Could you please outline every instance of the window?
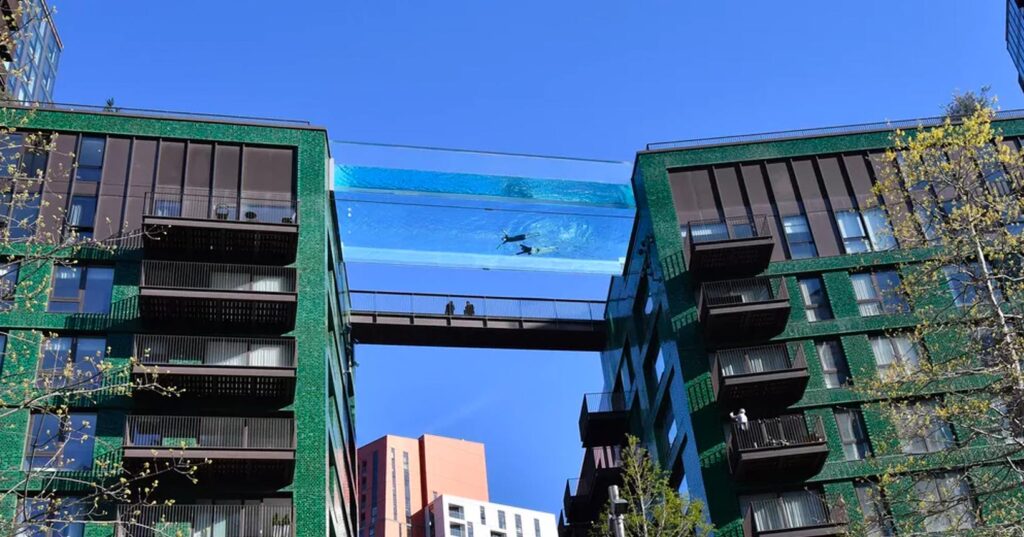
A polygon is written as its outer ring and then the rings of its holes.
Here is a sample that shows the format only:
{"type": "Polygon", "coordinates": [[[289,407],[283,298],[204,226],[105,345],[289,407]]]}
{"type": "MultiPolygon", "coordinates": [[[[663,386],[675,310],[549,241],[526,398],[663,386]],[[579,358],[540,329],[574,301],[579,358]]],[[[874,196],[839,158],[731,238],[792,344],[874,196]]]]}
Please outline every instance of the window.
{"type": "Polygon", "coordinates": [[[0,195],[0,226],[5,227],[9,238],[13,240],[27,239],[35,235],[39,218],[40,194],[31,187],[18,189],[15,185],[16,192],[6,192],[0,195]]]}
{"type": "Polygon", "coordinates": [[[84,522],[76,522],[83,519],[87,510],[86,506],[80,499],[71,497],[61,497],[57,503],[57,498],[28,498],[22,499],[18,510],[19,526],[18,537],[82,537],[84,533],[84,522]]]}
{"type": "Polygon", "coordinates": [[[540,520],[536,518],[534,518],[534,529],[535,537],[541,537],[541,527],[540,520]]]}
{"type": "Polygon", "coordinates": [[[465,520],[464,510],[462,506],[457,505],[453,504],[449,504],[448,513],[449,517],[454,519],[461,520],[465,520]]]}
{"type": "Polygon", "coordinates": [[[987,367],[991,367],[997,365],[1000,361],[999,353],[1000,351],[999,346],[1000,342],[995,333],[991,328],[985,327],[975,327],[970,335],[973,352],[977,354],[982,364],[987,367]]]}
{"type": "Polygon", "coordinates": [[[815,346],[822,368],[826,388],[838,388],[850,384],[850,375],[846,358],[839,340],[826,340],[817,342],[815,346]]]}
{"type": "Polygon", "coordinates": [[[99,366],[106,354],[106,338],[68,337],[53,337],[44,339],[42,345],[42,353],[37,375],[37,386],[52,388],[93,388],[99,386],[102,380],[99,366]]]}
{"type": "Polygon", "coordinates": [[[740,497],[741,513],[751,512],[758,531],[764,533],[775,531],[820,526],[829,521],[829,508],[820,491],[802,490],[777,493],[758,494],[740,497]]]}
{"type": "MultiPolygon", "coordinates": [[[[645,371],[647,379],[647,385],[648,393],[651,398],[655,397],[665,369],[663,354],[659,345],[656,355],[649,356],[645,365],[645,371]]],[[[656,337],[651,340],[657,342],[656,337]]]]}
{"type": "MultiPolygon", "coordinates": [[[[411,523],[411,495],[410,478],[409,453],[403,450],[403,472],[404,476],[405,508],[405,515],[407,524],[411,523]]],[[[480,512],[483,512],[482,507],[480,512]]]]}
{"type": "Polygon", "coordinates": [[[927,477],[919,478],[915,481],[914,487],[920,512],[924,517],[924,527],[926,532],[939,532],[974,528],[976,524],[970,490],[966,477],[954,472],[945,472],[927,477]]]}
{"type": "Polygon", "coordinates": [[[481,524],[486,525],[487,523],[486,514],[486,510],[485,506],[481,505],[480,508],[480,520],[481,524]]]}
{"type": "Polygon", "coordinates": [[[499,529],[506,529],[506,525],[505,512],[501,510],[498,510],[498,525],[499,529]]]}
{"type": "Polygon", "coordinates": [[[70,230],[76,232],[80,239],[89,239],[93,237],[95,222],[95,218],[97,198],[88,196],[73,196],[71,201],[66,220],[70,230]]]}
{"type": "Polygon", "coordinates": [[[467,537],[474,537],[474,531],[473,522],[471,521],[467,521],[467,537]]]}
{"type": "Polygon", "coordinates": [[[19,266],[15,263],[8,262],[0,266],[0,311],[5,311],[13,309],[18,276],[19,266]]]}
{"type": "Polygon", "coordinates": [[[783,228],[790,254],[790,259],[800,259],[817,257],[817,252],[813,238],[811,234],[807,220],[804,215],[795,215],[783,217],[783,228]]]}
{"type": "Polygon", "coordinates": [[[844,249],[846,254],[891,250],[897,246],[884,211],[880,208],[872,208],[860,212],[853,210],[836,212],[836,221],[843,241],[844,249]]]}
{"type": "Polygon", "coordinates": [[[105,146],[105,138],[82,136],[81,143],[77,157],[76,179],[82,181],[99,181],[101,178],[102,168],[105,146]]]}
{"type": "MultiPolygon", "coordinates": [[[[956,306],[962,309],[966,309],[980,302],[988,302],[988,298],[983,298],[987,291],[985,279],[981,274],[978,263],[971,263],[963,266],[948,266],[943,269],[949,288],[956,306]]],[[[995,299],[1001,303],[1003,299],[1000,289],[995,287],[995,299]]]]}
{"type": "Polygon", "coordinates": [[[902,335],[894,336],[875,336],[870,338],[871,347],[881,379],[894,379],[902,372],[914,372],[920,368],[920,350],[918,345],[907,336],[902,335]]]}
{"type": "Polygon", "coordinates": [[[662,435],[664,443],[664,453],[666,458],[675,442],[678,431],[670,397],[666,396],[663,401],[661,410],[658,416],[658,421],[657,426],[662,435]]]}
{"type": "Polygon", "coordinates": [[[861,316],[873,316],[885,313],[892,314],[909,312],[909,307],[900,289],[901,282],[897,272],[893,270],[885,270],[875,272],[852,274],[851,278],[861,316]]]}
{"type": "Polygon", "coordinates": [[[79,266],[55,266],[53,284],[47,311],[51,312],[94,313],[108,314],[110,310],[114,271],[112,267],[92,266],[79,266]]]}
{"type": "Polygon", "coordinates": [[[838,409],[834,412],[839,431],[845,459],[851,461],[865,459],[871,451],[867,436],[862,414],[859,410],[849,409],[838,409]]]}
{"type": "Polygon", "coordinates": [[[797,279],[801,292],[805,308],[806,317],[808,322],[815,322],[834,318],[829,303],[822,279],[819,277],[815,276],[797,279]]]}
{"type": "Polygon", "coordinates": [[[947,422],[937,416],[937,404],[933,401],[921,401],[904,405],[897,411],[896,428],[901,450],[905,454],[921,454],[942,451],[952,446],[954,441],[952,430],[947,422]]]}
{"type": "Polygon", "coordinates": [[[870,482],[860,482],[855,484],[855,489],[860,509],[864,518],[864,537],[892,537],[894,532],[886,503],[877,484],[870,482]]]}
{"type": "Polygon", "coordinates": [[[450,535],[453,537],[464,537],[464,525],[456,523],[450,523],[450,535]]]}
{"type": "Polygon", "coordinates": [[[94,435],[96,414],[80,413],[72,413],[62,416],[47,414],[35,414],[31,415],[24,463],[25,469],[53,469],[71,471],[83,471],[91,469],[95,439],[94,435]]]}
{"type": "Polygon", "coordinates": [[[522,519],[520,514],[515,514],[514,517],[515,523],[516,537],[523,537],[522,519]]]}

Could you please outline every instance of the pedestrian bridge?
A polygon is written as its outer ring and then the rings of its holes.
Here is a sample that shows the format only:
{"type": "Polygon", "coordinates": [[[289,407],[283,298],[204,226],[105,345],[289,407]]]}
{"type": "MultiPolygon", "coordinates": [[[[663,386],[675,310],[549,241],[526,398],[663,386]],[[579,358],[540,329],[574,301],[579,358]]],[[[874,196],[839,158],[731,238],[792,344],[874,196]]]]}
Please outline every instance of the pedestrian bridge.
{"type": "Polygon", "coordinates": [[[357,343],[392,345],[595,351],[604,350],[606,341],[605,303],[601,301],[392,292],[378,291],[350,291],[352,335],[357,343]]]}

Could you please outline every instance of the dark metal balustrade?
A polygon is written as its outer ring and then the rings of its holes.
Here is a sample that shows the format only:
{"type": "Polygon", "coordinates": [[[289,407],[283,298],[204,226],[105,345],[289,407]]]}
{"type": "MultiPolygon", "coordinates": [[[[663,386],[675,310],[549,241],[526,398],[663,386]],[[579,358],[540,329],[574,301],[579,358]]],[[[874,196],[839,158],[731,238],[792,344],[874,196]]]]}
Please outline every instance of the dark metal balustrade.
{"type": "Polygon", "coordinates": [[[294,268],[265,266],[161,261],[146,260],[142,264],[139,301],[140,315],[145,323],[163,329],[185,330],[200,328],[204,330],[225,331],[284,332],[294,328],[297,296],[296,289],[296,273],[294,268]]]}
{"type": "Polygon", "coordinates": [[[603,301],[573,300],[368,291],[350,291],[351,311],[350,318],[355,339],[364,343],[471,347],[570,350],[604,350],[606,339],[603,301]]]}
{"type": "Polygon", "coordinates": [[[750,501],[743,517],[744,537],[823,537],[847,535],[849,521],[845,504],[828,498],[819,492],[805,491],[797,495],[787,495],[785,499],[778,497],[767,499],[750,501]]]}
{"type": "Polygon", "coordinates": [[[573,524],[591,522],[601,512],[608,500],[608,486],[621,483],[622,473],[621,446],[601,446],[586,449],[585,455],[579,479],[568,479],[563,499],[565,514],[573,524]]]}
{"type": "Polygon", "coordinates": [[[149,259],[180,259],[200,261],[237,261],[265,264],[288,264],[295,260],[298,238],[298,204],[290,196],[283,198],[201,194],[162,191],[147,193],[144,200],[143,221],[145,254],[149,259]]]}
{"type": "Polygon", "coordinates": [[[291,402],[294,396],[296,351],[295,340],[286,338],[248,338],[147,335],[135,335],[133,355],[139,363],[133,367],[133,374],[146,378],[158,377],[162,385],[171,386],[182,391],[181,397],[252,399],[271,399],[291,402]]]}
{"type": "Polygon", "coordinates": [[[611,392],[609,393],[592,393],[584,395],[579,421],[580,437],[584,447],[589,447],[615,445],[623,445],[631,427],[630,396],[621,392],[611,392]]]}
{"type": "Polygon", "coordinates": [[[803,348],[798,346],[793,354],[785,343],[761,346],[721,350],[713,353],[712,384],[716,399],[723,411],[734,411],[741,407],[762,408],[780,408],[794,404],[802,398],[809,379],[809,375],[803,348]]]}
{"type": "Polygon", "coordinates": [[[789,297],[784,278],[778,277],[757,277],[747,279],[706,282],[700,284],[697,295],[698,311],[706,341],[713,346],[722,345],[733,346],[739,344],[761,342],[777,335],[785,329],[790,311],[789,297]]]}
{"type": "Polygon", "coordinates": [[[791,481],[809,478],[821,471],[829,452],[825,437],[821,416],[811,418],[812,426],[808,426],[805,416],[797,413],[773,418],[750,420],[747,424],[732,423],[728,448],[730,464],[735,479],[750,481],[791,481]]]}
{"type": "Polygon", "coordinates": [[[765,270],[770,262],[774,245],[770,222],[767,216],[743,217],[691,221],[683,227],[687,269],[699,279],[708,278],[720,279],[755,275],[765,270]]]}
{"type": "Polygon", "coordinates": [[[295,535],[294,523],[295,519],[293,507],[289,505],[255,504],[242,505],[243,500],[238,500],[239,505],[197,505],[175,504],[119,505],[117,509],[116,528],[116,537],[159,537],[181,535],[190,536],[245,537],[291,537],[295,535]]]}

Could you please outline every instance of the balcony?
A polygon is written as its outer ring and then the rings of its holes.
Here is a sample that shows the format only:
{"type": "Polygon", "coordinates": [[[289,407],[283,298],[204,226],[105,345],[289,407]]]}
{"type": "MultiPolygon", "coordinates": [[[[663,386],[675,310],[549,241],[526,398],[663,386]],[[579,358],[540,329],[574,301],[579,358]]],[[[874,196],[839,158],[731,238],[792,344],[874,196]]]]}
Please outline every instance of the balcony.
{"type": "Polygon", "coordinates": [[[698,279],[709,277],[717,279],[750,276],[760,273],[768,267],[774,247],[774,241],[767,216],[757,216],[752,218],[748,217],[727,218],[723,220],[711,220],[691,221],[683,227],[687,269],[698,279]]]}
{"type": "Polygon", "coordinates": [[[238,262],[281,265],[295,262],[298,238],[297,202],[291,199],[278,199],[200,194],[186,194],[179,192],[151,192],[146,194],[143,212],[143,240],[146,257],[152,259],[177,259],[220,262],[238,262]]]}
{"type": "Polygon", "coordinates": [[[159,375],[159,379],[167,379],[166,385],[182,390],[181,398],[214,398],[222,402],[227,399],[244,400],[270,400],[288,402],[293,401],[296,370],[296,348],[294,340],[285,338],[235,338],[157,335],[136,335],[134,341],[134,356],[138,362],[133,368],[133,375],[143,380],[159,375]]]}
{"type": "Polygon", "coordinates": [[[739,481],[791,481],[809,478],[821,471],[829,452],[826,442],[821,416],[812,418],[811,428],[803,415],[794,414],[772,418],[751,420],[746,424],[733,423],[728,444],[729,461],[734,478],[739,481]]]}
{"type": "Polygon", "coordinates": [[[791,353],[785,343],[771,345],[723,350],[713,353],[712,384],[716,400],[723,411],[732,411],[743,407],[766,408],[782,408],[792,405],[802,398],[809,379],[806,360],[802,347],[797,347],[796,353],[791,353]]]}
{"type": "Polygon", "coordinates": [[[199,329],[210,332],[235,332],[280,333],[294,329],[297,297],[295,269],[283,267],[156,261],[143,261],[140,285],[139,310],[144,324],[163,330],[185,331],[199,329]]]}
{"type": "Polygon", "coordinates": [[[848,530],[848,518],[845,506],[842,502],[832,501],[819,492],[802,491],[785,494],[775,497],[749,501],[743,520],[744,537],[822,537],[846,535],[848,530]]]}
{"type": "Polygon", "coordinates": [[[294,418],[251,417],[147,416],[133,415],[127,417],[123,443],[123,455],[126,466],[153,460],[180,461],[210,461],[199,465],[200,479],[212,476],[244,477],[248,479],[258,479],[259,484],[268,487],[289,482],[294,465],[296,439],[294,418]]]}
{"type": "Polygon", "coordinates": [[[777,335],[785,329],[790,311],[790,303],[784,279],[780,277],[758,277],[746,279],[706,282],[699,285],[697,298],[699,319],[702,325],[705,339],[710,345],[732,345],[761,342],[777,335]]]}
{"type": "Polygon", "coordinates": [[[585,455],[579,479],[568,479],[563,499],[565,514],[573,524],[592,522],[604,507],[608,499],[608,489],[610,485],[621,484],[621,446],[601,446],[588,448],[585,455]]]}
{"type": "Polygon", "coordinates": [[[119,505],[117,509],[116,528],[116,537],[155,537],[179,535],[194,536],[269,537],[291,537],[295,536],[293,507],[290,503],[281,505],[269,504],[253,504],[251,500],[237,500],[237,505],[225,505],[228,501],[221,501],[216,505],[205,504],[197,505],[175,504],[119,505]]]}
{"type": "Polygon", "coordinates": [[[572,523],[567,519],[564,510],[559,515],[557,529],[559,537],[590,537],[591,531],[593,526],[590,522],[576,523],[572,523]]]}
{"type": "Polygon", "coordinates": [[[631,430],[631,420],[630,405],[627,399],[627,394],[619,392],[597,393],[585,394],[579,420],[580,437],[584,447],[624,445],[626,440],[626,436],[631,430]]]}

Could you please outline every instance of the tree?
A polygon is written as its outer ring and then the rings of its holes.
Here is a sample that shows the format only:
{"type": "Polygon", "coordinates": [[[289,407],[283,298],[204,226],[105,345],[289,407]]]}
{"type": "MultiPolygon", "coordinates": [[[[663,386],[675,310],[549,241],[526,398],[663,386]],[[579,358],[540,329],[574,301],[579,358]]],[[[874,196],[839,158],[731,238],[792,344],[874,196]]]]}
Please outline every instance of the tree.
{"type": "MultiPolygon", "coordinates": [[[[636,437],[629,435],[626,447],[622,450],[622,467],[623,485],[620,493],[627,506],[627,512],[624,516],[625,537],[685,537],[710,535],[713,527],[707,520],[702,501],[681,495],[670,486],[668,475],[651,458],[645,448],[641,447],[636,437]]],[[[607,506],[592,530],[592,537],[616,537],[607,522],[610,517],[610,506],[607,506]]]]}
{"type": "Polygon", "coordinates": [[[880,509],[866,517],[867,525],[895,527],[901,536],[939,530],[960,531],[976,527],[981,535],[1024,535],[1024,376],[1022,369],[1024,342],[1020,335],[1024,309],[1024,154],[1005,141],[993,123],[995,112],[985,90],[960,96],[947,108],[948,115],[940,125],[892,134],[892,146],[881,163],[876,192],[884,202],[900,249],[898,266],[901,282],[888,298],[910,303],[912,327],[888,331],[885,338],[872,339],[872,349],[880,366],[877,379],[858,379],[856,389],[870,402],[863,411],[882,429],[872,462],[879,475],[872,499],[880,509]]]}
{"type": "MultiPolygon", "coordinates": [[[[141,366],[138,359],[109,359],[107,347],[72,356],[69,349],[57,343],[59,334],[29,329],[1,331],[0,361],[0,536],[24,536],[56,531],[70,523],[109,515],[113,503],[154,503],[161,478],[176,476],[193,481],[201,461],[189,461],[184,450],[173,449],[172,456],[160,462],[145,463],[137,468],[126,468],[119,455],[121,444],[96,434],[95,423],[72,412],[74,408],[90,407],[146,391],[173,397],[181,392],[160,382],[159,371],[141,366]],[[24,457],[8,457],[12,445],[17,453],[24,444],[24,457]],[[89,450],[91,462],[86,469],[81,455],[89,450]]],[[[113,256],[118,248],[139,239],[139,234],[96,227],[95,231],[111,237],[98,240],[80,228],[79,216],[62,193],[53,188],[54,183],[68,183],[72,169],[56,162],[74,162],[75,154],[61,150],[57,134],[29,129],[38,105],[13,101],[8,93],[13,81],[24,78],[26,66],[13,64],[3,74],[3,101],[0,105],[0,312],[10,320],[42,312],[49,295],[51,271],[56,267],[74,267],[77,258],[113,256]]],[[[3,15],[0,48],[10,55],[31,38],[37,23],[52,15],[41,2],[23,1],[3,15]]]]}

